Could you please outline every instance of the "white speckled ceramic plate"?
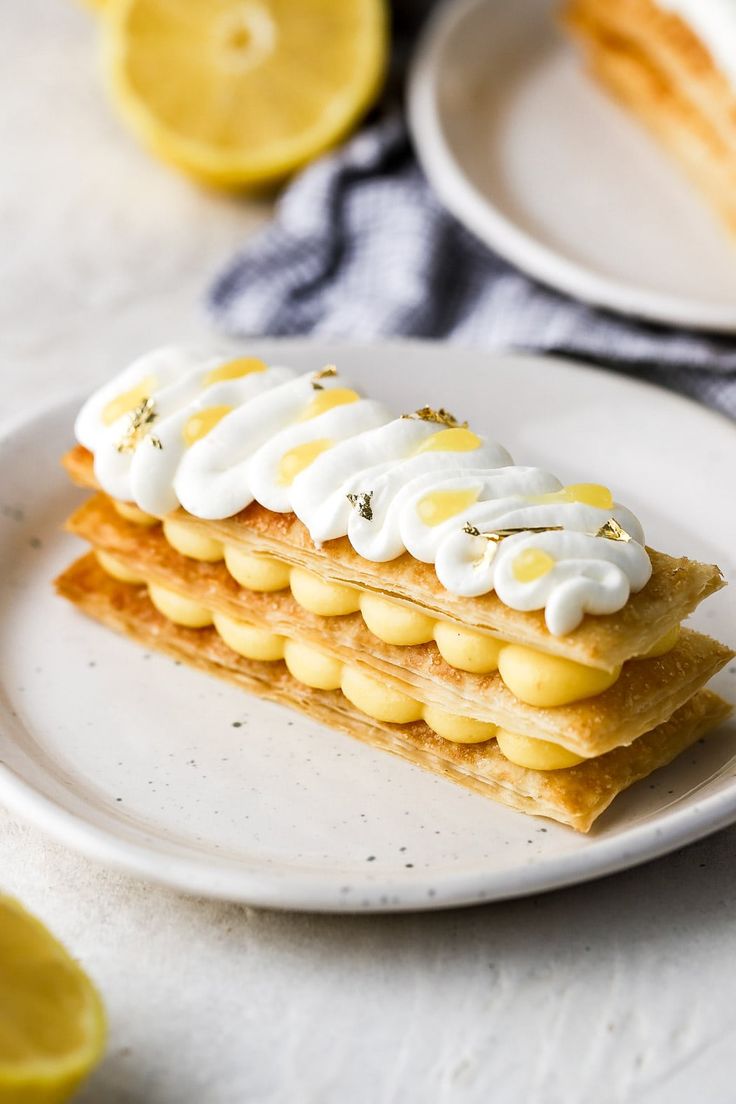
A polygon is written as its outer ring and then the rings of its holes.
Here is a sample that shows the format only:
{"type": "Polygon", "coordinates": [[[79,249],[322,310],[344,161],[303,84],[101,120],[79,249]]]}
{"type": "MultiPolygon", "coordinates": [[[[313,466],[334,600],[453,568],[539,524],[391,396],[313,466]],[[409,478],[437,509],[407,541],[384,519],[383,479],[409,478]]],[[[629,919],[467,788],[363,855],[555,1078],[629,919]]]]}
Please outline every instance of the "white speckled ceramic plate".
{"type": "MultiPolygon", "coordinates": [[[[262,905],[319,910],[432,908],[532,893],[602,875],[677,848],[736,819],[736,729],[732,724],[617,801],[587,838],[547,821],[517,814],[391,757],[143,649],[84,618],[52,592],[51,579],[82,549],[59,526],[82,493],[68,486],[57,460],[70,443],[75,400],[7,431],[0,441],[0,604],[0,800],[65,842],[105,862],[190,892],[262,905]]],[[[335,361],[358,384],[401,410],[443,404],[504,440],[519,461],[543,464],[567,481],[604,481],[641,515],[653,545],[719,563],[732,579],[735,573],[736,513],[726,510],[725,473],[736,471],[736,431],[730,423],[681,398],[603,371],[548,359],[497,356],[420,343],[388,344],[365,348],[270,342],[253,344],[253,353],[305,370],[335,361]]],[[[709,599],[694,622],[726,640],[735,638],[736,588],[709,599]]],[[[736,699],[736,665],[714,683],[736,699]]]]}
{"type": "Polygon", "coordinates": [[[410,120],[418,153],[431,182],[447,207],[488,245],[536,278],[588,302],[657,321],[717,330],[736,331],[736,249],[731,238],[679,168],[636,121],[599,89],[557,24],[561,0],[448,0],[429,24],[412,67],[410,120]]]}

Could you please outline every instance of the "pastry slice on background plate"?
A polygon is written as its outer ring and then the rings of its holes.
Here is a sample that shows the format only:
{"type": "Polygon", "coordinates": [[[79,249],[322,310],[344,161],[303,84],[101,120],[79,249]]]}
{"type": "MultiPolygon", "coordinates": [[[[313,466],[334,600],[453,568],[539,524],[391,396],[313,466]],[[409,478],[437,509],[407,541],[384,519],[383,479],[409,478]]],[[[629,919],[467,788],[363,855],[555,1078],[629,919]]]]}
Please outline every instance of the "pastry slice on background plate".
{"type": "Polygon", "coordinates": [[[564,22],[582,45],[591,73],[633,114],[638,117],[679,162],[731,229],[736,234],[736,6],[729,0],[569,0],[563,11],[564,22]]]}

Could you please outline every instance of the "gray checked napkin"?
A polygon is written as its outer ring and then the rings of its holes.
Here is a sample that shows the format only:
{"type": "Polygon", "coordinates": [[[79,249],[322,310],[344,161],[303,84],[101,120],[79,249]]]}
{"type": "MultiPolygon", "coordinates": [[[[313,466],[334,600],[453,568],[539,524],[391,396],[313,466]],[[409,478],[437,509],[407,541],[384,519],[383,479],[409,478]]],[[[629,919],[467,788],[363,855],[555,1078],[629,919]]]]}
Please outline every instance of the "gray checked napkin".
{"type": "Polygon", "coordinates": [[[485,348],[553,352],[592,360],[678,390],[736,418],[736,339],[655,326],[594,309],[555,292],[529,278],[481,244],[441,207],[416,162],[401,113],[396,112],[356,134],[345,146],[311,165],[289,185],[278,203],[273,221],[236,255],[209,290],[208,309],[217,327],[231,336],[304,335],[367,341],[391,335],[442,339],[485,348]]]}

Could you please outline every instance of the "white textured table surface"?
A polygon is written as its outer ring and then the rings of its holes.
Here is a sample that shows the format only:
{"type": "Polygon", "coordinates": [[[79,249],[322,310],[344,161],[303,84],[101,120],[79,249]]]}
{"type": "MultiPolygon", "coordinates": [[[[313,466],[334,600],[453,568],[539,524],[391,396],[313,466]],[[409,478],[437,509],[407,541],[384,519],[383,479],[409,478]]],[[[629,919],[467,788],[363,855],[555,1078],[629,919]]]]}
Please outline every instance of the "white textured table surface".
{"type": "MultiPolygon", "coordinates": [[[[460,1102],[646,1102],[734,1101],[732,1053],[736,1040],[736,828],[645,868],[580,888],[530,900],[453,913],[385,918],[326,918],[264,913],[179,897],[93,866],[0,812],[0,884],[48,921],[99,983],[110,1014],[111,1034],[107,1059],[79,1097],[88,1104],[172,1104],[460,1102]]],[[[134,352],[167,338],[194,335],[201,326],[198,298],[217,265],[267,210],[204,194],[152,162],[119,130],[101,95],[94,59],[94,18],[64,0],[8,0],[0,40],[0,242],[0,361],[3,419],[77,385],[81,390],[134,352]]]]}

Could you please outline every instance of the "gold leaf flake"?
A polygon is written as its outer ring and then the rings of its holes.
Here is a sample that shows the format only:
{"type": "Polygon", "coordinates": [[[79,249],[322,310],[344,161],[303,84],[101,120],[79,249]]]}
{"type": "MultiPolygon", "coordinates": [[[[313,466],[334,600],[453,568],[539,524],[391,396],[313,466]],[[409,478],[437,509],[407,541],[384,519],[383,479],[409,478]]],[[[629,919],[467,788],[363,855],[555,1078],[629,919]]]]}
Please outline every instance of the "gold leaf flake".
{"type": "MultiPolygon", "coordinates": [[[[503,540],[510,536],[522,533],[536,533],[560,531],[564,530],[564,526],[526,526],[488,531],[482,531],[470,523],[466,523],[463,527],[463,532],[472,537],[483,538],[487,543],[483,555],[473,563],[475,567],[486,566],[492,562],[498,547],[503,540]]],[[[628,543],[634,540],[612,516],[592,535],[606,539],[628,543]]]]}
{"type": "Polygon", "coordinates": [[[151,397],[146,397],[128,413],[128,423],[122,437],[115,446],[118,452],[123,453],[133,452],[142,439],[150,432],[150,427],[157,418],[154,401],[151,397]]]}
{"type": "Polygon", "coordinates": [[[468,421],[460,422],[454,415],[443,408],[434,409],[429,406],[424,406],[411,413],[400,415],[404,419],[415,419],[439,424],[451,428],[468,428],[468,421]]]}
{"type": "Polygon", "coordinates": [[[371,501],[374,491],[354,494],[349,492],[346,496],[352,507],[357,509],[359,516],[368,521],[373,521],[373,511],[371,505],[371,501]]]}
{"type": "Polygon", "coordinates": [[[631,542],[633,539],[629,533],[624,530],[614,517],[611,517],[593,534],[597,537],[602,537],[611,540],[627,543],[631,542]]]}
{"type": "Polygon", "coordinates": [[[463,527],[463,532],[472,537],[483,538],[486,543],[484,550],[480,557],[472,562],[475,568],[488,567],[494,559],[500,545],[507,537],[521,533],[533,533],[557,531],[562,531],[563,526],[546,526],[530,527],[526,526],[488,531],[481,531],[475,526],[467,522],[463,527]]]}
{"type": "Polygon", "coordinates": [[[319,381],[326,378],[332,378],[338,375],[338,371],[335,365],[327,365],[321,370],[313,374],[312,379],[312,388],[315,390],[324,390],[323,386],[319,381]]]}
{"type": "Polygon", "coordinates": [[[537,533],[559,531],[563,530],[564,526],[522,526],[483,532],[467,522],[463,529],[464,532],[471,536],[478,537],[482,537],[488,541],[494,543],[499,543],[507,537],[521,533],[537,533]]]}

